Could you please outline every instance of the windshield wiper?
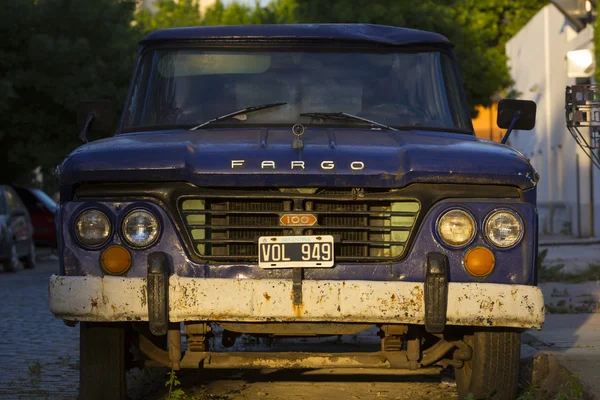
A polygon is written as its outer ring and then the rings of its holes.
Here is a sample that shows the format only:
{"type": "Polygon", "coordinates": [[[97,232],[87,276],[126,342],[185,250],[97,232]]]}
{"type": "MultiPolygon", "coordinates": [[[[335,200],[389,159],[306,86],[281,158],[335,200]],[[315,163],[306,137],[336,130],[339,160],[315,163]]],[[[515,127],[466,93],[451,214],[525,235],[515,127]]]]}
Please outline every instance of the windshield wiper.
{"type": "Polygon", "coordinates": [[[194,127],[190,128],[190,130],[196,130],[215,122],[235,117],[236,116],[253,112],[266,109],[278,107],[288,104],[285,102],[281,102],[279,103],[274,103],[262,105],[247,107],[243,109],[227,114],[220,116],[202,123],[194,127]]]}
{"type": "Polygon", "coordinates": [[[364,122],[369,123],[374,126],[376,126],[390,130],[397,131],[398,129],[392,127],[381,123],[364,118],[354,115],[343,112],[323,112],[325,113],[317,112],[312,113],[301,113],[300,116],[305,116],[315,118],[334,120],[345,121],[360,121],[364,122]]]}

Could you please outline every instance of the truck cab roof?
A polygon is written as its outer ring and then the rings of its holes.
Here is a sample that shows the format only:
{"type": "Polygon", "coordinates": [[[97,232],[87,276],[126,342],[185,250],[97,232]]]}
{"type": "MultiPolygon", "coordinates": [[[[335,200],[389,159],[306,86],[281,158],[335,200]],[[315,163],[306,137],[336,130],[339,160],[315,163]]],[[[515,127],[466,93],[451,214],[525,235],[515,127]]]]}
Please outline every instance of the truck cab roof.
{"type": "Polygon", "coordinates": [[[376,43],[387,45],[399,46],[410,45],[433,45],[447,47],[453,47],[452,42],[442,35],[436,33],[398,27],[369,24],[296,24],[270,25],[211,26],[203,26],[165,29],[155,31],[147,35],[140,43],[145,45],[155,42],[191,40],[204,40],[208,41],[223,40],[272,40],[276,41],[307,40],[340,41],[376,43]]]}

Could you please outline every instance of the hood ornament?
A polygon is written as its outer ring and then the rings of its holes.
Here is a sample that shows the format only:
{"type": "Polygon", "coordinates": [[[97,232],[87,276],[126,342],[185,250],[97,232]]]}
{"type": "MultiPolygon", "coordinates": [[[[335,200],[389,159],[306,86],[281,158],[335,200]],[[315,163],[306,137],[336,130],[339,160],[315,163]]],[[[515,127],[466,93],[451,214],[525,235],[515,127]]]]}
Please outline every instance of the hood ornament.
{"type": "Polygon", "coordinates": [[[301,138],[305,131],[305,127],[300,124],[296,124],[292,127],[292,131],[295,136],[295,138],[293,142],[292,148],[298,150],[302,149],[304,146],[304,144],[301,138]]]}

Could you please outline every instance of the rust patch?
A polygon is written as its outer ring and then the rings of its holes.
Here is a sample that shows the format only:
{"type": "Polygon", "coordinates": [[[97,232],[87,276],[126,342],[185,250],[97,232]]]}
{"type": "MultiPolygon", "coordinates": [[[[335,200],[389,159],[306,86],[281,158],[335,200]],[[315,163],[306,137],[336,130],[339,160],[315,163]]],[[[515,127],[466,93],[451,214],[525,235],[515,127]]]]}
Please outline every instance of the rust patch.
{"type": "Polygon", "coordinates": [[[265,293],[264,291],[263,296],[266,300],[267,301],[268,301],[272,298],[271,297],[266,291],[265,293]]]}
{"type": "Polygon", "coordinates": [[[495,302],[493,301],[481,301],[480,304],[480,309],[486,311],[490,313],[492,313],[494,308],[495,302]]]}
{"type": "Polygon", "coordinates": [[[292,308],[293,312],[296,317],[301,317],[305,306],[303,301],[300,305],[298,305],[294,304],[294,295],[293,290],[290,294],[290,298],[292,301],[292,308]]]}
{"type": "Polygon", "coordinates": [[[98,307],[98,298],[92,298],[91,301],[91,307],[93,308],[98,307]]]}
{"type": "Polygon", "coordinates": [[[293,304],[292,307],[294,314],[297,317],[301,317],[303,313],[304,309],[304,303],[299,304],[301,305],[297,305],[293,304]]]}
{"type": "Polygon", "coordinates": [[[421,302],[423,301],[423,296],[424,294],[422,288],[418,287],[420,286],[415,286],[411,293],[414,297],[416,301],[421,302]]]}
{"type": "Polygon", "coordinates": [[[392,176],[387,172],[383,172],[380,176],[382,179],[387,180],[392,179],[392,176]]]}
{"type": "Polygon", "coordinates": [[[146,290],[146,286],[142,286],[141,289],[141,303],[142,307],[145,307],[147,303],[147,297],[146,290]]]}

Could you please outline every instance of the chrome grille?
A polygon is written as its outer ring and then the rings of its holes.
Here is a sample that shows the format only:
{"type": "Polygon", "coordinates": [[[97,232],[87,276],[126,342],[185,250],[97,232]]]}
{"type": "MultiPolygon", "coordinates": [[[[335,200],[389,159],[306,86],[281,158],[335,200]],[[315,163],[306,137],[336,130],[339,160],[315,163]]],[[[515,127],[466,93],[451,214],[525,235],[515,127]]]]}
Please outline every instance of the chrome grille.
{"type": "Polygon", "coordinates": [[[230,198],[220,195],[208,195],[201,197],[185,197],[179,200],[179,207],[197,255],[203,258],[227,261],[245,261],[256,262],[258,253],[258,238],[262,236],[314,235],[325,234],[334,236],[337,262],[369,262],[391,260],[403,255],[419,212],[419,202],[413,199],[383,199],[376,195],[365,195],[358,197],[349,191],[336,190],[337,193],[293,195],[287,193],[265,192],[253,196],[246,193],[230,198]],[[280,224],[281,214],[312,213],[318,220],[313,227],[287,227],[280,224]]]}

